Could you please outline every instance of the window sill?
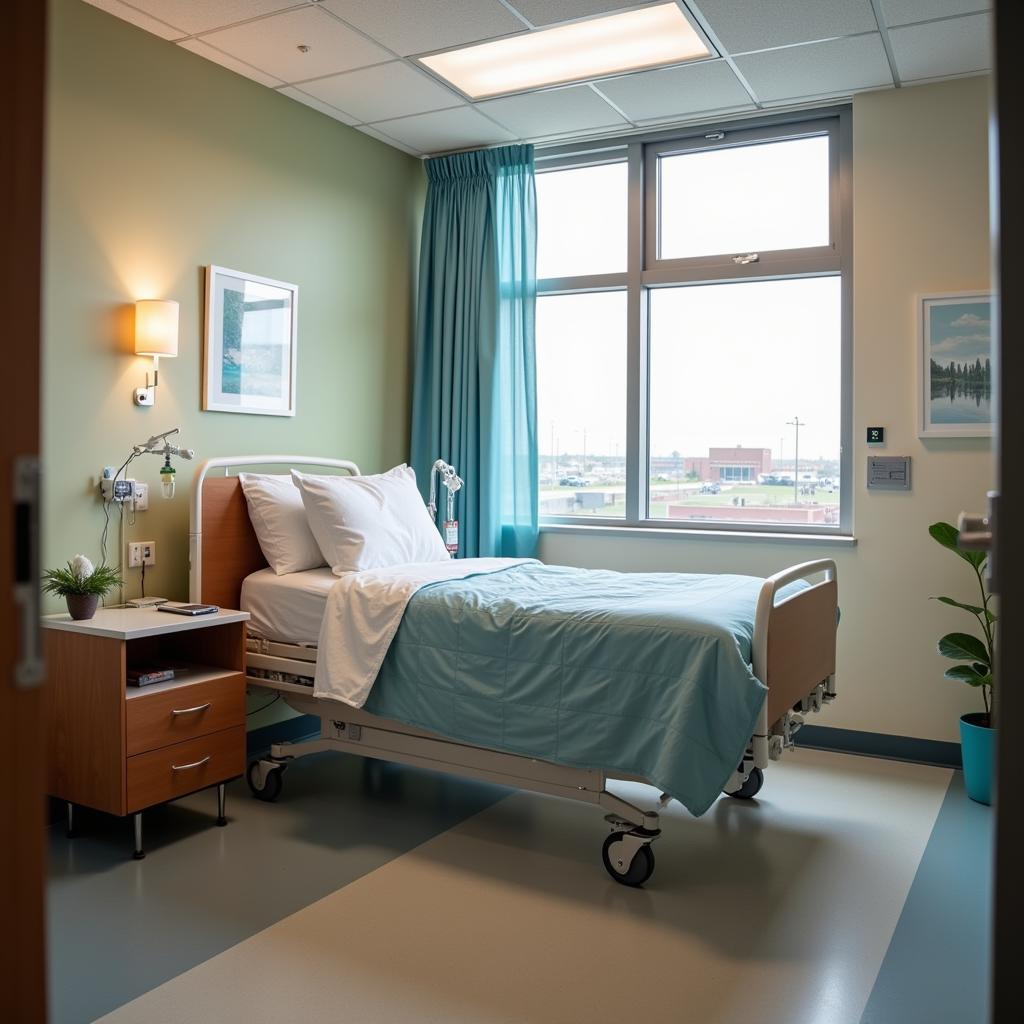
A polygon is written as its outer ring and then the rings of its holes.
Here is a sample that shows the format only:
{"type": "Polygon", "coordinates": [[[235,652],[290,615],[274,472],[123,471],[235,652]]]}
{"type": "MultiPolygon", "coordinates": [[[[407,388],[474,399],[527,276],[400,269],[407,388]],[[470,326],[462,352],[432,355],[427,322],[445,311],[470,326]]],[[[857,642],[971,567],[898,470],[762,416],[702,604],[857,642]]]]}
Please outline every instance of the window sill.
{"type": "Polygon", "coordinates": [[[606,536],[621,537],[632,536],[666,538],[671,537],[690,539],[699,538],[716,540],[768,542],[772,543],[845,547],[857,546],[857,538],[851,535],[741,530],[694,529],[682,528],[579,523],[548,523],[540,522],[540,534],[573,534],[583,536],[606,536]]]}

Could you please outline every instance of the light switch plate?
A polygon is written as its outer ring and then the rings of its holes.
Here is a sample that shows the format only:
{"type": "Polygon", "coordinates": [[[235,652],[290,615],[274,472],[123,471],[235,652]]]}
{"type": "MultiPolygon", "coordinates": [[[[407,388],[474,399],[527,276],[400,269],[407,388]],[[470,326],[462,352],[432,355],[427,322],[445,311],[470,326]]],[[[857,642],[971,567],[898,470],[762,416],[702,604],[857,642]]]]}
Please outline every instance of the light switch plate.
{"type": "Polygon", "coordinates": [[[868,489],[905,490],[911,490],[911,456],[869,456],[867,462],[868,466],[867,485],[868,489]]]}

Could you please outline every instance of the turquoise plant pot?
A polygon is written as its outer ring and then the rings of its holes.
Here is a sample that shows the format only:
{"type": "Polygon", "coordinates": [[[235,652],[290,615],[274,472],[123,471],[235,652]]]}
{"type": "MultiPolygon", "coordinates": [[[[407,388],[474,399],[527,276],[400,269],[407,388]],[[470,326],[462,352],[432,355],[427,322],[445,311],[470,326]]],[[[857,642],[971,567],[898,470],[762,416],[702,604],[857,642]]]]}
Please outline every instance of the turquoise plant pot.
{"type": "Polygon", "coordinates": [[[987,805],[991,805],[992,783],[994,764],[994,744],[995,730],[986,724],[988,716],[982,713],[971,713],[960,717],[960,731],[965,785],[968,795],[972,800],[987,805]]]}

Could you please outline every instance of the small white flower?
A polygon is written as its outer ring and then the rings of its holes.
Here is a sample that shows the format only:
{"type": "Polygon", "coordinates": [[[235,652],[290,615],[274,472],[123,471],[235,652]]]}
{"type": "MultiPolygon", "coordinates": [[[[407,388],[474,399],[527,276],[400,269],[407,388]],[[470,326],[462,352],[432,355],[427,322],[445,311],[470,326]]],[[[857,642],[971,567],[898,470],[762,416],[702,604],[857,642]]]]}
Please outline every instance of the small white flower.
{"type": "Polygon", "coordinates": [[[94,567],[91,561],[85,556],[77,553],[71,561],[71,569],[76,578],[82,583],[86,580],[94,573],[94,567]]]}

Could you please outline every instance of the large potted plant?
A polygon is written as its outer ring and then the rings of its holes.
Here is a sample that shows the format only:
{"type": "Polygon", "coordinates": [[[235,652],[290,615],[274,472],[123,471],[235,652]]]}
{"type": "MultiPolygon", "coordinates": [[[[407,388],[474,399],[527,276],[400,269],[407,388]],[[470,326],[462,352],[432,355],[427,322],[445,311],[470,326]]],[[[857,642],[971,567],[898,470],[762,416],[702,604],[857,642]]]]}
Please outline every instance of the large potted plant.
{"type": "Polygon", "coordinates": [[[43,592],[64,598],[71,618],[77,620],[91,619],[95,614],[99,602],[108,592],[123,582],[117,569],[104,565],[95,568],[88,557],[78,554],[65,567],[47,570],[43,577],[43,592]]]}
{"type": "Polygon", "coordinates": [[[962,550],[958,545],[959,531],[949,523],[939,522],[929,526],[929,534],[940,544],[953,552],[971,566],[978,588],[980,604],[965,603],[946,596],[934,598],[940,602],[964,610],[976,619],[982,635],[959,632],[948,633],[939,640],[937,648],[939,654],[958,663],[947,669],[944,674],[947,679],[963,682],[980,690],[984,711],[965,714],[959,719],[965,784],[969,797],[981,803],[990,804],[994,756],[994,731],[992,718],[994,649],[997,617],[990,608],[991,597],[985,585],[984,572],[987,560],[986,552],[962,550]]]}

